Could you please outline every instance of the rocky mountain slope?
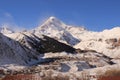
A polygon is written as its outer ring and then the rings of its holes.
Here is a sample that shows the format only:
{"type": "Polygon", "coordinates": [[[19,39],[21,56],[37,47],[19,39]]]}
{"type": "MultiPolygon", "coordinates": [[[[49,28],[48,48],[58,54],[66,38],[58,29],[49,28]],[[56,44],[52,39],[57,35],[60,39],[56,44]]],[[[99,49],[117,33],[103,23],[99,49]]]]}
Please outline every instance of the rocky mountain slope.
{"type": "Polygon", "coordinates": [[[119,44],[120,37],[119,39],[120,33],[120,27],[116,27],[114,28],[109,30],[105,30],[101,32],[93,32],[89,31],[85,32],[83,34],[79,34],[75,35],[80,37],[79,38],[81,39],[81,42],[73,47],[78,48],[85,50],[83,49],[90,49],[95,50],[108,56],[112,58],[119,58],[120,56],[119,51],[120,53],[120,42],[119,44]]]}
{"type": "MultiPolygon", "coordinates": [[[[33,50],[30,49],[20,44],[19,42],[7,37],[0,33],[0,68],[3,67],[3,68],[7,68],[7,65],[9,69],[9,65],[14,64],[12,65],[16,64],[14,65],[20,65],[18,66],[22,65],[26,65],[30,62],[32,61],[30,60],[38,60],[38,53],[33,50]]],[[[10,68],[12,68],[11,66],[10,68]]]]}
{"type": "Polygon", "coordinates": [[[67,52],[74,53],[75,52],[75,48],[73,48],[73,47],[68,45],[64,43],[62,43],[53,38],[49,37],[45,35],[40,34],[38,35],[32,34],[34,33],[26,32],[21,32],[19,33],[9,34],[8,36],[17,41],[22,45],[23,45],[32,50],[34,50],[38,52],[40,53],[38,54],[41,54],[49,52],[54,52],[52,53],[57,52],[61,52],[66,51],[67,52]]]}

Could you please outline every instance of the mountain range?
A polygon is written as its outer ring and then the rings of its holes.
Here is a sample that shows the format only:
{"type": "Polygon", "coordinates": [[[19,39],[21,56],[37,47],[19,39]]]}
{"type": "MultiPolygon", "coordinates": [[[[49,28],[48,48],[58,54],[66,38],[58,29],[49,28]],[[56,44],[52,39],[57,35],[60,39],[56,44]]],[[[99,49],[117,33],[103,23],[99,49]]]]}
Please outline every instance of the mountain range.
{"type": "MultiPolygon", "coordinates": [[[[103,65],[109,64],[110,63],[109,60],[113,62],[111,63],[119,63],[120,53],[120,27],[116,27],[112,29],[99,32],[90,31],[83,27],[77,26],[68,25],[64,23],[58,19],[54,17],[50,17],[41,25],[31,30],[27,31],[17,32],[13,31],[10,29],[5,27],[1,28],[0,29],[0,68],[5,69],[14,69],[13,65],[14,66],[29,66],[40,63],[42,60],[43,62],[45,58],[48,58],[44,56],[50,56],[54,55],[55,57],[59,52],[60,54],[59,55],[63,54],[65,51],[65,54],[69,55],[72,54],[73,56],[77,54],[78,53],[82,53],[86,52],[88,53],[84,55],[92,55],[96,57],[100,56],[99,57],[99,61],[100,61],[104,58],[108,60],[103,60],[104,64],[103,62],[103,65]]],[[[94,66],[95,65],[99,66],[98,64],[94,63],[94,66]]],[[[88,63],[92,65],[93,65],[92,63],[88,63]]],[[[102,64],[101,62],[98,63],[100,63],[102,64]]]]}

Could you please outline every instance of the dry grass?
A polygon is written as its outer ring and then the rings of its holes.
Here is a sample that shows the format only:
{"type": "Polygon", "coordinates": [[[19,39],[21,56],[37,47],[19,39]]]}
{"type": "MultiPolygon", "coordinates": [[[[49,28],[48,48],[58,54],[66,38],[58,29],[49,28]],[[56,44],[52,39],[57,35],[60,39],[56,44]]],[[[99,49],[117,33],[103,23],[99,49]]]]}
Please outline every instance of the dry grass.
{"type": "Polygon", "coordinates": [[[107,70],[104,75],[107,76],[120,76],[120,70],[116,69],[110,69],[112,70],[107,70]]]}
{"type": "Polygon", "coordinates": [[[6,77],[1,80],[35,80],[35,76],[31,74],[24,74],[26,75],[22,74],[17,74],[19,75],[10,75],[4,76],[6,77]]]}
{"type": "Polygon", "coordinates": [[[120,70],[116,69],[110,69],[112,70],[108,70],[98,79],[101,80],[120,80],[120,70]]]}
{"type": "Polygon", "coordinates": [[[24,74],[10,75],[6,75],[6,77],[2,79],[0,79],[1,80],[89,80],[93,77],[90,77],[88,72],[83,72],[80,74],[79,75],[79,76],[73,73],[67,74],[61,73],[57,73],[52,70],[46,70],[42,71],[40,73],[34,74],[24,74]]]}
{"type": "Polygon", "coordinates": [[[107,77],[102,77],[97,80],[120,80],[120,76],[105,76],[107,77]]]}

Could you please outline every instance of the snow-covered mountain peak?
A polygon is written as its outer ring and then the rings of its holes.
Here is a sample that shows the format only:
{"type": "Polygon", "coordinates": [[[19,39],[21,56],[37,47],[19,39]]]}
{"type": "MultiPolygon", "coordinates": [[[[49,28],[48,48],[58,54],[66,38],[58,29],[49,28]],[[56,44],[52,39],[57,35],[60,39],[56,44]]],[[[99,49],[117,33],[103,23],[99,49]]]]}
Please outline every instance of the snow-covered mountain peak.
{"type": "Polygon", "coordinates": [[[45,34],[43,35],[47,34],[46,35],[52,34],[56,34],[55,35],[62,31],[62,32],[65,31],[65,27],[68,26],[63,23],[63,22],[56,18],[52,16],[53,17],[49,17],[43,24],[32,30],[33,33],[37,34],[41,33],[39,34],[45,34]]]}
{"type": "Polygon", "coordinates": [[[63,27],[64,29],[66,25],[61,21],[55,17],[51,16],[53,17],[50,17],[40,26],[37,28],[41,27],[42,29],[45,28],[46,29],[51,28],[57,30],[63,30],[63,27]]]}
{"type": "Polygon", "coordinates": [[[53,16],[49,17],[46,21],[47,22],[51,22],[55,23],[58,22],[62,22],[60,20],[53,16]]]}
{"type": "Polygon", "coordinates": [[[51,17],[49,18],[40,26],[39,26],[36,28],[32,30],[32,33],[37,35],[42,34],[56,39],[63,42],[67,43],[71,45],[74,45],[80,41],[73,37],[73,35],[67,30],[71,27],[73,27],[68,25],[67,25],[63,23],[63,22],[58,19],[54,17],[51,17]]]}
{"type": "Polygon", "coordinates": [[[10,34],[15,32],[13,31],[7,27],[6,26],[2,26],[1,28],[0,26],[0,33],[6,34],[10,34]]]}
{"type": "Polygon", "coordinates": [[[55,20],[58,20],[56,17],[52,16],[47,19],[53,21],[55,20]]]}

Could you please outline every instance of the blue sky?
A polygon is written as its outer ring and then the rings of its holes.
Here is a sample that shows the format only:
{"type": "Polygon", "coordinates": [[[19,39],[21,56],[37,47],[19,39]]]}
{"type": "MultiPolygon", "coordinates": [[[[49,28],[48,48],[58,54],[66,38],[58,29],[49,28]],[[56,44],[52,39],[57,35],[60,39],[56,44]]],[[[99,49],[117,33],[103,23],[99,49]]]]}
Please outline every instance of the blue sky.
{"type": "Polygon", "coordinates": [[[40,24],[47,18],[51,16],[54,16],[61,20],[67,24],[69,24],[79,26],[85,26],[87,29],[95,31],[100,31],[106,29],[110,29],[116,26],[120,26],[120,0],[0,0],[0,25],[3,24],[9,24],[12,26],[17,26],[23,28],[30,29],[36,27],[40,24]]]}

